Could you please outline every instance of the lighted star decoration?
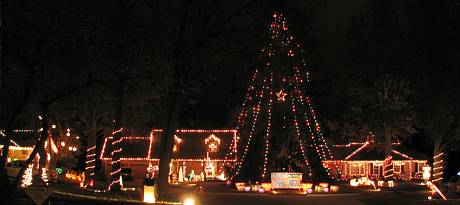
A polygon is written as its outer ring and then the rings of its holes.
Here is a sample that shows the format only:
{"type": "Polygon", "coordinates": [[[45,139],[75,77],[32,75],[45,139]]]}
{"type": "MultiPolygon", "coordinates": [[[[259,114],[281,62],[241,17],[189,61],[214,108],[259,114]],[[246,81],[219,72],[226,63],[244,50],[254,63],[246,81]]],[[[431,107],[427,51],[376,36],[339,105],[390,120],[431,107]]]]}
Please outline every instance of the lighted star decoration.
{"type": "Polygon", "coordinates": [[[277,94],[276,92],[277,100],[280,101],[285,101],[285,97],[288,95],[282,91],[284,90],[280,90],[277,94]]]}

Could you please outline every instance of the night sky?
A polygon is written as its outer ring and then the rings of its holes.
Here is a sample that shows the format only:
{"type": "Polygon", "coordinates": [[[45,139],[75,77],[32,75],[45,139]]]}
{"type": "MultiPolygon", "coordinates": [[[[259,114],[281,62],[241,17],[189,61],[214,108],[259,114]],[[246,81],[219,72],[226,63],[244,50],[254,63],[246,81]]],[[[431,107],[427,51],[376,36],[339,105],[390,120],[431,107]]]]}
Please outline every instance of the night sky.
{"type": "MultiPolygon", "coordinates": [[[[363,120],[362,114],[374,112],[368,108],[372,101],[366,101],[376,93],[379,80],[389,78],[399,83],[395,91],[408,113],[404,121],[411,124],[410,132],[402,138],[418,150],[432,150],[431,135],[447,135],[458,142],[459,135],[460,101],[460,4],[456,1],[421,0],[387,1],[353,0],[271,1],[205,1],[201,2],[175,1],[122,1],[118,2],[106,1],[71,1],[42,3],[21,1],[5,3],[2,8],[2,47],[1,88],[2,110],[1,127],[6,127],[14,111],[30,86],[29,94],[14,127],[34,127],[33,117],[42,112],[41,105],[49,103],[49,121],[75,128],[83,137],[88,131],[87,119],[93,111],[98,121],[98,129],[108,133],[114,126],[114,120],[122,116],[122,123],[133,134],[147,134],[150,127],[164,127],[171,90],[185,94],[177,126],[183,128],[233,128],[250,78],[257,65],[259,50],[266,46],[271,13],[277,11],[285,13],[291,29],[304,47],[311,77],[311,95],[320,120],[329,139],[340,142],[344,136],[360,135],[348,130],[363,120]],[[118,112],[119,94],[118,88],[121,84],[125,85],[122,111],[118,112]],[[424,143],[412,143],[417,140],[424,143]]],[[[402,116],[393,112],[394,116],[377,116],[386,119],[398,119],[402,116]]],[[[459,151],[458,145],[449,147],[453,155],[459,151]]]]}
{"type": "MultiPolygon", "coordinates": [[[[345,37],[348,27],[349,22],[354,15],[358,15],[364,8],[365,1],[355,0],[346,2],[334,0],[322,2],[318,7],[320,7],[312,13],[304,13],[298,10],[293,12],[304,19],[311,18],[310,22],[300,22],[296,19],[289,19],[290,23],[294,22],[302,25],[295,25],[311,32],[303,35],[295,33],[296,37],[308,41],[309,45],[305,45],[305,49],[308,50],[308,55],[304,56],[311,61],[314,81],[324,80],[327,86],[339,86],[334,83],[337,79],[337,72],[344,73],[340,70],[348,70],[339,63],[347,58],[347,54],[343,52],[346,40],[345,37]],[[313,28],[304,28],[309,26],[313,28]]],[[[249,62],[253,61],[251,64],[243,65],[239,68],[230,68],[230,71],[224,71],[215,84],[215,86],[209,86],[199,95],[196,106],[191,109],[190,113],[193,118],[193,124],[190,126],[219,127],[231,126],[234,122],[234,117],[245,93],[244,93],[255,66],[253,66],[257,60],[256,53],[258,49],[265,46],[268,29],[267,25],[269,21],[268,17],[263,17],[265,27],[258,28],[257,35],[253,38],[258,38],[259,45],[251,45],[257,50],[249,51],[252,55],[249,55],[249,62]]],[[[297,2],[291,2],[288,6],[293,7],[304,4],[297,2]]]]}

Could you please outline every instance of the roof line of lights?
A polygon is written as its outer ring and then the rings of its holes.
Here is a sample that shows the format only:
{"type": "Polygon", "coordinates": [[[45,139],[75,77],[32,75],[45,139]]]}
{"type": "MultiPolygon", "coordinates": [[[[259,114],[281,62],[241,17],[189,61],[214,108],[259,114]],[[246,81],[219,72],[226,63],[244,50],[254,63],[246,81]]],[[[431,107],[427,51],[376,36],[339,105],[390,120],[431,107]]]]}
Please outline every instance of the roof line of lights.
{"type": "MultiPolygon", "coordinates": [[[[23,132],[23,133],[26,132],[34,132],[34,130],[32,129],[15,129],[12,131],[17,133],[20,132],[18,133],[23,132]]],[[[7,130],[2,130],[4,129],[0,130],[0,133],[5,136],[4,132],[7,130]]]]}
{"type": "MultiPolygon", "coordinates": [[[[20,147],[20,145],[14,141],[15,140],[10,139],[10,142],[14,144],[16,146],[20,147]]],[[[0,130],[0,134],[4,136],[5,137],[7,136],[4,134],[4,130],[0,130]]]]}
{"type": "MultiPolygon", "coordinates": [[[[121,137],[119,141],[115,142],[112,142],[112,144],[121,142],[125,140],[149,140],[149,146],[148,150],[147,157],[136,158],[135,159],[150,160],[154,160],[152,159],[151,158],[151,153],[154,135],[152,134],[155,132],[160,132],[163,130],[159,129],[152,129],[152,130],[149,137],[135,136],[129,136],[121,137]]],[[[236,134],[236,130],[231,129],[221,130],[201,130],[203,129],[189,130],[182,129],[180,130],[176,130],[177,133],[232,133],[236,134]]],[[[112,138],[114,137],[110,136],[104,139],[103,147],[99,158],[102,160],[106,160],[110,158],[108,158],[104,157],[104,153],[106,150],[106,145],[108,141],[108,139],[114,139],[112,138]]],[[[134,158],[121,158],[124,160],[130,159],[134,159],[134,158]]],[[[230,160],[226,160],[229,161],[235,161],[232,159],[230,160]]],[[[217,140],[218,138],[214,136],[217,140]]],[[[121,151],[116,151],[118,152],[122,151],[120,150],[121,151]]]]}
{"type": "MultiPolygon", "coordinates": [[[[350,147],[356,145],[363,145],[367,142],[351,142],[347,144],[341,144],[331,145],[334,147],[350,147]]],[[[401,143],[399,142],[393,142],[392,145],[401,145],[401,143]]]]}
{"type": "Polygon", "coordinates": [[[10,141],[11,142],[16,146],[20,147],[20,145],[13,140],[11,138],[10,141]]]}
{"type": "MultiPolygon", "coordinates": [[[[175,131],[177,132],[175,133],[233,133],[238,131],[235,129],[179,129],[175,131]]],[[[162,132],[162,129],[152,129],[152,132],[162,132]]]]}
{"type": "MultiPolygon", "coordinates": [[[[345,162],[350,163],[361,163],[365,162],[374,163],[383,163],[384,160],[325,160],[322,162],[327,163],[345,162]]],[[[392,162],[425,162],[425,163],[429,160],[418,160],[414,159],[412,160],[392,160],[392,162]]]]}
{"type": "Polygon", "coordinates": [[[331,146],[338,147],[350,147],[356,145],[363,145],[367,142],[351,142],[347,144],[341,144],[333,145],[331,146]]]}
{"type": "MultiPolygon", "coordinates": [[[[210,160],[210,161],[219,162],[234,162],[237,160],[233,159],[214,159],[208,158],[210,159],[202,158],[197,159],[185,158],[173,158],[172,160],[180,161],[184,161],[199,162],[210,160]]],[[[161,159],[157,158],[150,158],[150,159],[143,157],[137,157],[132,158],[120,158],[121,161],[142,161],[146,160],[151,161],[158,161],[161,159]]],[[[111,161],[111,158],[103,157],[105,158],[101,158],[101,160],[110,161],[111,161]]]]}
{"type": "MultiPolygon", "coordinates": [[[[26,147],[18,146],[12,145],[14,146],[9,146],[9,149],[14,150],[32,150],[35,148],[33,147],[26,147]]],[[[4,145],[0,145],[0,149],[4,147],[4,145]]]]}
{"type": "Polygon", "coordinates": [[[401,156],[407,159],[413,159],[413,158],[396,150],[392,150],[392,152],[401,156]]]}
{"type": "Polygon", "coordinates": [[[353,152],[349,155],[346,157],[344,158],[347,159],[348,159],[355,155],[363,149],[369,145],[369,141],[366,141],[368,142],[364,142],[366,143],[360,147],[353,152]]]}

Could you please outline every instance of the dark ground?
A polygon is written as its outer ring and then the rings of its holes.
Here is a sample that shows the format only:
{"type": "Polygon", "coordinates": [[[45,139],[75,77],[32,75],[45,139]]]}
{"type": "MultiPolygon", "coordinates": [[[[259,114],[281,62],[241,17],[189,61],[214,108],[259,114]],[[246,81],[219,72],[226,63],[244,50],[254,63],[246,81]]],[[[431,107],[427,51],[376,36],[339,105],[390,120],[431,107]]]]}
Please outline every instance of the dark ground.
{"type": "MultiPolygon", "coordinates": [[[[405,190],[397,191],[363,192],[342,191],[341,193],[334,193],[302,195],[289,194],[285,195],[279,195],[237,192],[228,188],[224,183],[202,183],[197,186],[203,186],[205,191],[201,194],[194,192],[187,196],[193,196],[197,202],[196,205],[270,205],[282,205],[286,204],[293,205],[316,205],[325,204],[348,205],[424,205],[437,204],[460,205],[460,200],[458,195],[452,196],[457,199],[445,201],[437,199],[431,201],[427,200],[428,192],[424,191],[405,190]]],[[[100,201],[89,198],[81,198],[63,194],[66,191],[59,191],[51,196],[49,201],[44,202],[45,205],[60,204],[68,205],[87,204],[144,204],[134,201],[140,196],[137,196],[129,201],[118,202],[114,201],[100,201]]],[[[184,194],[188,191],[183,187],[177,186],[171,190],[175,193],[175,201],[183,200],[184,194]]],[[[16,199],[17,204],[22,204],[26,205],[33,204],[25,195],[21,195],[17,201],[16,199]]],[[[110,196],[111,193],[102,193],[95,196],[110,196]]],[[[114,194],[112,198],[118,198],[114,194]]],[[[127,194],[122,192],[120,195],[127,194]]]]}

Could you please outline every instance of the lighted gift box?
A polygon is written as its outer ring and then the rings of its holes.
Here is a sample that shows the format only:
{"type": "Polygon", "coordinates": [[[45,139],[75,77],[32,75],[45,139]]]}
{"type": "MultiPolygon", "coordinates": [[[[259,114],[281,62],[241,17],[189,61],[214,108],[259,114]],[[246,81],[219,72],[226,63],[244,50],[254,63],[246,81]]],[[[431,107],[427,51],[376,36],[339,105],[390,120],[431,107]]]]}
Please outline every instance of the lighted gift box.
{"type": "Polygon", "coordinates": [[[339,186],[331,185],[330,187],[330,191],[333,192],[339,192],[339,186]]]}
{"type": "Polygon", "coordinates": [[[244,189],[245,192],[247,192],[251,191],[251,187],[249,186],[245,186],[244,189]]]}
{"type": "Polygon", "coordinates": [[[361,179],[361,184],[367,186],[371,186],[373,182],[373,181],[367,178],[368,177],[364,177],[362,178],[361,179]]]}
{"type": "Polygon", "coordinates": [[[261,186],[263,189],[268,191],[271,190],[271,183],[261,183],[261,186]]]}
{"type": "Polygon", "coordinates": [[[246,184],[242,182],[239,182],[235,183],[235,184],[237,191],[244,191],[245,185],[246,184]]]}
{"type": "Polygon", "coordinates": [[[156,199],[155,200],[154,186],[145,186],[144,184],[143,198],[143,202],[150,203],[155,203],[156,199]]]}
{"type": "Polygon", "coordinates": [[[312,189],[313,185],[313,183],[312,183],[306,182],[308,183],[304,183],[300,184],[302,185],[302,188],[304,192],[308,190],[306,189],[312,189]]]}
{"type": "Polygon", "coordinates": [[[315,186],[314,188],[315,192],[323,192],[323,190],[324,188],[320,186],[315,186]]]}
{"type": "Polygon", "coordinates": [[[329,183],[324,182],[320,182],[322,183],[319,183],[319,186],[323,188],[325,188],[329,187],[329,183]]]}
{"type": "Polygon", "coordinates": [[[259,185],[251,185],[251,191],[256,192],[260,191],[259,190],[259,185]]]}
{"type": "Polygon", "coordinates": [[[396,184],[392,181],[388,181],[388,187],[394,187],[395,185],[396,184]]]}
{"type": "Polygon", "coordinates": [[[383,187],[384,183],[384,181],[378,181],[378,185],[379,187],[383,187]]]}

